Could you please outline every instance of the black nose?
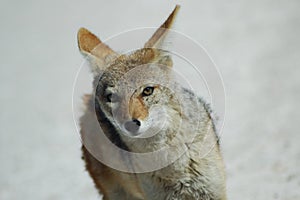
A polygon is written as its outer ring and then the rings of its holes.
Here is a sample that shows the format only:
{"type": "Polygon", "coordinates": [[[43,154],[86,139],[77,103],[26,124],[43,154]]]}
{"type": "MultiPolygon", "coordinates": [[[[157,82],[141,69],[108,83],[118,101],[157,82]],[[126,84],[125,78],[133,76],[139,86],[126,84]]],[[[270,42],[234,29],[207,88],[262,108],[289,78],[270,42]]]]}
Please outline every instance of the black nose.
{"type": "Polygon", "coordinates": [[[139,120],[135,119],[133,119],[133,120],[125,122],[124,126],[126,130],[130,132],[135,134],[136,133],[137,133],[140,126],[141,126],[141,122],[139,120]]]}

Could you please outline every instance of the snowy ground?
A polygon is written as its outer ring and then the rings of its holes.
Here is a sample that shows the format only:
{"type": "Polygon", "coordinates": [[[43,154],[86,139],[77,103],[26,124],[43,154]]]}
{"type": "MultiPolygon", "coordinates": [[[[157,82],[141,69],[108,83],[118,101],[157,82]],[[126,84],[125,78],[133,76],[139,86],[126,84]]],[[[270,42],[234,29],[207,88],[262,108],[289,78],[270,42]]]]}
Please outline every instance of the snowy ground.
{"type": "Polygon", "coordinates": [[[142,1],[138,0],[126,1],[65,1],[61,0],[45,1],[1,1],[0,15],[1,33],[0,86],[1,90],[0,135],[0,199],[6,200],[29,199],[73,199],[99,199],[91,181],[84,169],[84,165],[80,158],[80,141],[73,122],[71,105],[72,87],[77,70],[83,60],[77,49],[76,34],[79,27],[83,26],[87,27],[104,39],[125,30],[141,27],[159,25],[176,3],[180,3],[182,7],[176,29],[188,35],[200,43],[204,45],[220,69],[225,83],[227,99],[227,108],[226,120],[222,138],[222,146],[228,174],[228,199],[237,200],[262,200],[271,199],[294,200],[300,199],[300,153],[299,108],[297,104],[300,100],[300,16],[299,12],[300,2],[296,0],[285,1],[281,0],[223,1],[186,1],[182,2],[142,1]]]}

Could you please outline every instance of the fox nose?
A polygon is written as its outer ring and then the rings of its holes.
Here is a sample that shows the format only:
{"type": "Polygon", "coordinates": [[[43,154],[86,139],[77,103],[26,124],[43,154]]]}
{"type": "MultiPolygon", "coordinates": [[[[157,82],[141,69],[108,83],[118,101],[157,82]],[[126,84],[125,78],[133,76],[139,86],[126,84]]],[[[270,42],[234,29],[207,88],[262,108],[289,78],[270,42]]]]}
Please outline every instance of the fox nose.
{"type": "Polygon", "coordinates": [[[130,132],[131,133],[136,134],[138,131],[141,125],[141,122],[139,120],[135,119],[133,119],[133,120],[125,122],[124,126],[126,130],[130,132]]]}

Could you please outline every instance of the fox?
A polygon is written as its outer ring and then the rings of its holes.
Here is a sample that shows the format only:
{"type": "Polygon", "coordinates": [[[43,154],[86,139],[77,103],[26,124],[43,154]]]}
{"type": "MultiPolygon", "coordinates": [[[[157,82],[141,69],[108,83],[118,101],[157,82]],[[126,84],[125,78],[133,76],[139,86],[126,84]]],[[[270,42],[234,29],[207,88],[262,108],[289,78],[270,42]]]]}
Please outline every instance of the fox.
{"type": "MultiPolygon", "coordinates": [[[[85,106],[84,113],[80,119],[80,132],[83,142],[82,153],[86,168],[100,194],[104,200],[118,200],[122,199],[129,200],[157,200],[170,199],[226,200],[226,179],[224,163],[220,149],[219,138],[215,126],[215,121],[209,104],[190,90],[185,88],[175,81],[172,75],[173,69],[173,62],[171,54],[162,48],[173,25],[180,7],[178,4],[165,21],[154,33],[142,48],[126,54],[119,54],[101,41],[98,37],[85,28],[80,28],[77,35],[79,49],[88,61],[94,76],[93,88],[95,94],[86,94],[83,99],[85,106]],[[143,172],[135,171],[123,171],[107,165],[99,160],[85,144],[85,140],[94,141],[88,137],[96,133],[99,124],[105,135],[114,145],[128,152],[141,153],[154,152],[163,148],[180,146],[185,147],[185,151],[170,162],[160,168],[143,172]]],[[[132,163],[130,156],[114,155],[108,157],[128,164],[132,163]]],[[[164,162],[170,158],[163,156],[158,160],[147,163],[164,162]]],[[[104,155],[109,153],[101,147],[98,152],[104,155]]],[[[176,151],[169,154],[177,155],[176,151]]]]}

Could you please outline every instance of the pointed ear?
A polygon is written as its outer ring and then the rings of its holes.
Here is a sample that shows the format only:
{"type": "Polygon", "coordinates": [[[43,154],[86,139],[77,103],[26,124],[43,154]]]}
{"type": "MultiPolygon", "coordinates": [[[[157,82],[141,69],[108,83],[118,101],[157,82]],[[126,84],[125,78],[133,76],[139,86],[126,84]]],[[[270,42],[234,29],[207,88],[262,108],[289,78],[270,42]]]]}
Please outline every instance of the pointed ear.
{"type": "Polygon", "coordinates": [[[159,27],[149,40],[145,43],[144,47],[147,48],[161,48],[166,37],[166,36],[174,23],[175,19],[180,8],[179,4],[178,6],[177,4],[176,6],[165,22],[159,27]]]}
{"type": "Polygon", "coordinates": [[[78,46],[80,50],[83,55],[87,56],[88,60],[91,62],[93,71],[97,71],[105,69],[105,68],[108,63],[113,57],[117,56],[117,53],[115,52],[109,47],[106,44],[102,43],[100,39],[88,30],[84,28],[80,28],[77,35],[78,45],[78,46]]]}

